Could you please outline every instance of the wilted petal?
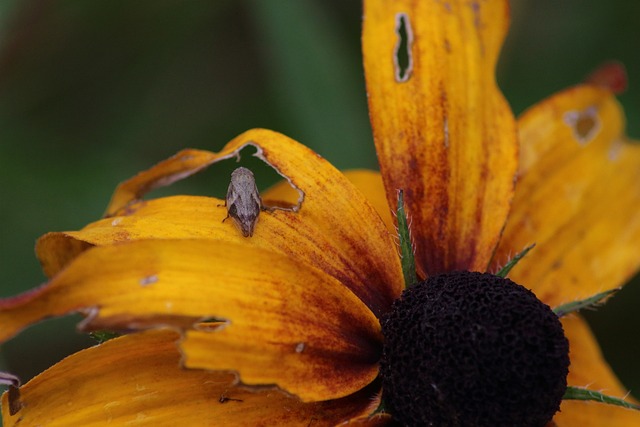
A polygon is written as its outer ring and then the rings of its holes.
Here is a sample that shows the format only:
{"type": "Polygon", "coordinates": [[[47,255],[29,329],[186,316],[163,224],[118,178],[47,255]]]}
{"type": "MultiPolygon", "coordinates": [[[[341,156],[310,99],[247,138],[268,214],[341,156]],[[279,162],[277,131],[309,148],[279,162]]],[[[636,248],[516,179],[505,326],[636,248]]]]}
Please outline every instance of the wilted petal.
{"type": "Polygon", "coordinates": [[[166,324],[188,328],[200,319],[215,319],[229,322],[224,328],[189,331],[181,344],[185,351],[186,364],[190,367],[238,371],[243,382],[249,384],[276,384],[306,401],[331,399],[346,396],[366,386],[376,377],[382,339],[379,322],[370,310],[350,291],[335,279],[297,260],[272,251],[230,243],[223,245],[204,239],[187,240],[143,240],[93,248],[83,253],[44,287],[16,297],[0,301],[0,339],[5,340],[27,325],[49,316],[56,316],[79,310],[88,310],[92,313],[83,326],[88,329],[142,329],[166,324]]]}
{"type": "Polygon", "coordinates": [[[9,395],[5,392],[2,402],[4,427],[19,426],[90,426],[133,425],[152,426],[195,425],[240,426],[269,424],[281,426],[298,425],[333,426],[344,420],[367,413],[372,391],[365,390],[342,399],[315,403],[305,403],[276,389],[252,390],[237,384],[235,376],[230,373],[180,369],[180,352],[175,343],[180,334],[169,330],[156,330],[121,337],[75,354],[63,360],[21,387],[18,405],[22,408],[14,414],[9,413],[9,395]]]}
{"type": "Polygon", "coordinates": [[[369,0],[365,2],[363,38],[364,60],[370,111],[377,152],[390,206],[396,206],[397,189],[402,189],[416,244],[416,263],[422,275],[454,270],[486,270],[508,213],[517,165],[517,143],[513,116],[495,81],[495,65],[508,25],[508,2],[501,0],[482,1],[395,1],[369,0]],[[409,69],[403,74],[399,69],[396,51],[402,49],[398,32],[404,22],[408,41],[409,69]]]}
{"type": "Polygon", "coordinates": [[[504,263],[508,257],[533,242],[537,245],[509,274],[513,280],[533,290],[540,299],[552,306],[588,297],[602,291],[621,286],[640,268],[640,209],[640,145],[628,141],[624,134],[624,116],[620,106],[611,93],[596,87],[583,85],[559,93],[534,106],[518,120],[522,147],[521,171],[511,213],[495,258],[497,263],[504,263]]]}
{"type": "Polygon", "coordinates": [[[203,238],[237,242],[245,246],[257,246],[279,251],[301,262],[307,262],[335,277],[362,299],[378,315],[384,313],[404,288],[400,263],[392,238],[378,214],[361,193],[340,172],[316,153],[283,135],[263,129],[255,129],[238,136],[218,153],[206,155],[199,151],[196,157],[201,162],[194,162],[192,150],[187,150],[120,185],[108,210],[110,217],[90,225],[79,232],[55,233],[44,236],[37,245],[37,252],[46,274],[52,276],[83,250],[92,245],[101,245],[143,238],[203,238]],[[257,155],[268,163],[305,195],[298,212],[275,211],[262,213],[253,237],[245,239],[230,221],[222,223],[226,213],[222,200],[201,198],[162,199],[145,202],[137,200],[145,191],[174,181],[179,177],[186,176],[220,160],[236,156],[239,151],[246,146],[258,147],[257,155]]]}
{"type": "MultiPolygon", "coordinates": [[[[628,394],[604,359],[596,341],[584,320],[577,316],[570,316],[562,319],[565,334],[570,342],[570,354],[571,362],[569,375],[567,379],[569,385],[589,388],[616,397],[623,397],[628,394]]],[[[595,402],[575,401],[562,401],[561,411],[553,418],[558,427],[571,427],[575,426],[588,427],[610,426],[615,427],[630,427],[640,425],[640,412],[595,402]]]]}

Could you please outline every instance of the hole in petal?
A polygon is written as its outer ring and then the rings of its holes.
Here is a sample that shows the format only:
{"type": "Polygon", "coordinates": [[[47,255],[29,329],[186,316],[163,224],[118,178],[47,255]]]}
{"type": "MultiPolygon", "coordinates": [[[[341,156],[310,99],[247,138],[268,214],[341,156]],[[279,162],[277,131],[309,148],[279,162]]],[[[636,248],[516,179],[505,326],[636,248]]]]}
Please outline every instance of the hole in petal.
{"type": "MultiPolygon", "coordinates": [[[[164,197],[175,195],[191,195],[214,196],[224,201],[230,181],[231,173],[240,166],[245,167],[253,173],[261,197],[265,190],[283,178],[289,183],[274,197],[263,198],[264,206],[270,210],[274,209],[296,211],[300,209],[304,196],[304,192],[296,187],[292,181],[279,171],[266,160],[260,147],[250,142],[211,165],[201,172],[190,176],[185,180],[173,182],[170,186],[156,189],[145,195],[145,199],[164,197]],[[252,149],[247,147],[256,148],[254,153],[252,149]]],[[[225,209],[221,203],[221,213],[225,209]]],[[[117,226],[117,222],[111,224],[117,226]]]]}
{"type": "Polygon", "coordinates": [[[146,276],[140,279],[140,285],[143,286],[147,286],[158,282],[158,280],[159,280],[157,275],[148,275],[150,276],[146,276]]]}
{"type": "Polygon", "coordinates": [[[572,132],[574,137],[581,145],[585,145],[592,141],[600,130],[601,126],[601,122],[599,116],[598,116],[596,107],[592,106],[582,111],[570,111],[564,114],[564,122],[572,128],[572,132]]]}
{"type": "Polygon", "coordinates": [[[225,395],[227,394],[222,394],[219,399],[219,403],[236,402],[243,402],[243,400],[241,399],[232,398],[227,396],[225,395]]]}
{"type": "Polygon", "coordinates": [[[395,77],[397,82],[406,82],[410,77],[412,72],[413,64],[412,54],[411,52],[413,41],[413,34],[408,16],[404,13],[400,13],[396,15],[396,32],[398,36],[398,42],[395,49],[394,55],[395,77]]]}
{"type": "Polygon", "coordinates": [[[202,331],[210,332],[217,331],[229,325],[231,323],[227,320],[222,319],[211,317],[213,318],[208,318],[204,319],[197,323],[193,325],[193,329],[197,330],[202,331]]]}
{"type": "Polygon", "coordinates": [[[298,212],[300,209],[304,200],[305,193],[293,183],[289,177],[284,175],[267,160],[263,154],[262,150],[259,146],[255,146],[257,151],[252,155],[260,159],[270,167],[270,169],[277,173],[288,182],[289,194],[297,194],[297,201],[294,203],[290,203],[294,200],[282,199],[278,199],[278,202],[264,203],[266,208],[271,209],[277,209],[288,210],[298,212]]]}

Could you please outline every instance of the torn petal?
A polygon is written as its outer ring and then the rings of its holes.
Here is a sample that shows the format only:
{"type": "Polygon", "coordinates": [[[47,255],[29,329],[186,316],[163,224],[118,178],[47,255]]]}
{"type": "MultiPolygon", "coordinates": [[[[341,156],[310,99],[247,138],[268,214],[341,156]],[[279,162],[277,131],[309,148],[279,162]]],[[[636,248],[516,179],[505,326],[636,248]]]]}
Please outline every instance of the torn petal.
{"type": "Polygon", "coordinates": [[[180,352],[175,343],[180,334],[169,330],[156,330],[121,337],[72,355],[50,368],[20,388],[22,408],[14,414],[9,414],[8,393],[4,394],[2,400],[3,422],[6,427],[33,425],[97,426],[108,425],[176,425],[201,425],[234,426],[259,425],[267,421],[271,425],[285,426],[296,425],[333,426],[351,418],[364,414],[368,406],[372,390],[366,389],[345,398],[316,403],[305,403],[277,389],[251,390],[238,384],[234,375],[230,373],[180,369],[180,352]]]}
{"type": "Polygon", "coordinates": [[[367,0],[364,11],[363,49],[371,122],[389,206],[395,206],[397,190],[404,190],[407,212],[412,221],[416,247],[416,262],[422,276],[455,270],[485,271],[498,240],[509,209],[517,163],[517,145],[514,118],[495,81],[495,65],[508,25],[508,3],[502,0],[478,1],[457,0],[444,2],[428,1],[395,1],[367,0]],[[398,79],[399,55],[405,48],[409,57],[403,77],[398,79]]]}
{"type": "Polygon", "coordinates": [[[371,383],[376,376],[382,340],[379,322],[371,311],[350,291],[334,278],[297,260],[276,252],[229,242],[224,245],[205,239],[185,240],[140,240],[114,245],[95,247],[83,253],[45,286],[25,294],[0,301],[0,339],[5,340],[24,327],[41,319],[81,310],[92,312],[82,325],[85,329],[132,330],[169,325],[187,329],[202,319],[214,319],[227,322],[227,326],[189,331],[181,344],[188,367],[238,371],[243,382],[252,385],[276,384],[305,401],[327,400],[346,396],[371,383]]]}
{"type": "Polygon", "coordinates": [[[590,86],[583,85],[559,93],[543,101],[524,113],[518,121],[522,148],[520,177],[510,216],[494,260],[500,265],[512,254],[533,242],[537,245],[514,269],[510,275],[513,280],[533,290],[540,299],[553,307],[569,302],[586,298],[600,292],[625,284],[639,268],[638,245],[640,238],[640,145],[628,140],[623,133],[624,117],[621,107],[609,91],[590,86]]]}
{"type": "MultiPolygon", "coordinates": [[[[382,178],[379,172],[365,169],[343,170],[345,176],[355,187],[359,189],[368,201],[374,208],[383,220],[388,229],[392,233],[396,233],[391,213],[392,211],[388,206],[382,178]]],[[[269,199],[273,201],[273,204],[283,203],[292,205],[296,203],[298,195],[286,181],[282,181],[262,193],[263,200],[268,204],[269,199]]]]}
{"type": "Polygon", "coordinates": [[[204,150],[185,149],[168,159],[157,164],[151,168],[118,185],[105,212],[105,216],[111,216],[143,197],[147,193],[157,188],[165,187],[194,174],[216,162],[236,155],[235,153],[225,153],[222,157],[204,150]]]}
{"type": "Polygon", "coordinates": [[[232,224],[221,222],[227,213],[220,199],[182,196],[146,201],[137,200],[142,190],[168,182],[164,173],[175,179],[177,166],[167,167],[181,159],[179,154],[122,184],[114,195],[109,210],[110,217],[89,225],[79,232],[57,233],[46,235],[38,242],[37,251],[46,273],[51,277],[79,253],[92,245],[101,245],[146,238],[202,238],[262,247],[280,252],[320,269],[339,280],[365,302],[377,316],[388,310],[403,288],[400,263],[391,235],[376,211],[362,194],[335,168],[316,153],[283,135],[263,129],[255,129],[242,134],[229,143],[218,153],[202,154],[198,156],[199,162],[192,162],[190,172],[226,158],[234,157],[248,144],[257,148],[256,155],[264,160],[296,187],[299,200],[304,195],[298,212],[276,211],[263,213],[251,239],[244,238],[232,224]]]}
{"type": "Polygon", "coordinates": [[[0,371],[0,385],[10,386],[15,387],[19,387],[21,383],[19,378],[16,376],[7,372],[4,372],[0,371]]]}

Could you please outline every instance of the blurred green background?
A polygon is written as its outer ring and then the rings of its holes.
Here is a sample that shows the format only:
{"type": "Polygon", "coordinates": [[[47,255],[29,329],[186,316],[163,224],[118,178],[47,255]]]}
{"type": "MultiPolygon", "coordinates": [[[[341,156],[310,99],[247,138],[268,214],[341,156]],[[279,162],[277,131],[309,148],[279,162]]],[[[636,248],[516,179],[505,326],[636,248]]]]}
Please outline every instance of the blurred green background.
{"type": "MultiPolygon", "coordinates": [[[[44,279],[33,253],[34,240],[47,231],[77,229],[101,216],[116,184],[185,147],[219,150],[232,137],[255,126],[279,130],[316,150],[339,168],[377,167],[368,121],[360,49],[360,1],[324,0],[110,1],[2,0],[0,10],[0,296],[8,296],[40,284],[44,279]]],[[[513,23],[499,67],[499,82],[516,113],[555,91],[574,84],[603,61],[617,58],[627,65],[631,87],[621,98],[629,119],[628,132],[640,138],[640,33],[640,2],[592,0],[517,0],[512,3],[513,23]]],[[[608,359],[625,384],[640,395],[640,374],[635,364],[639,358],[640,283],[633,283],[603,308],[587,314],[608,359]]],[[[92,341],[74,332],[76,317],[45,322],[1,346],[0,367],[19,374],[24,380],[92,341]]],[[[233,164],[228,162],[167,190],[172,193],[190,193],[223,196],[233,164]]],[[[260,172],[259,181],[265,188],[276,176],[260,172]]]]}

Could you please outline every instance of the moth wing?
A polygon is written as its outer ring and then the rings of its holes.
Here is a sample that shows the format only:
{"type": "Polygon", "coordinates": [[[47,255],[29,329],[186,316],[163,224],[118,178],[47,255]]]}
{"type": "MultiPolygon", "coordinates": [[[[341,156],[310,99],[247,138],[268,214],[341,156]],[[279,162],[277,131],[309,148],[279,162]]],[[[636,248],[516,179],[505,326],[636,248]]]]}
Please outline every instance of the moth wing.
{"type": "Polygon", "coordinates": [[[233,181],[229,184],[229,185],[226,197],[226,205],[229,206],[233,205],[237,201],[239,196],[239,192],[235,185],[233,181]]]}

